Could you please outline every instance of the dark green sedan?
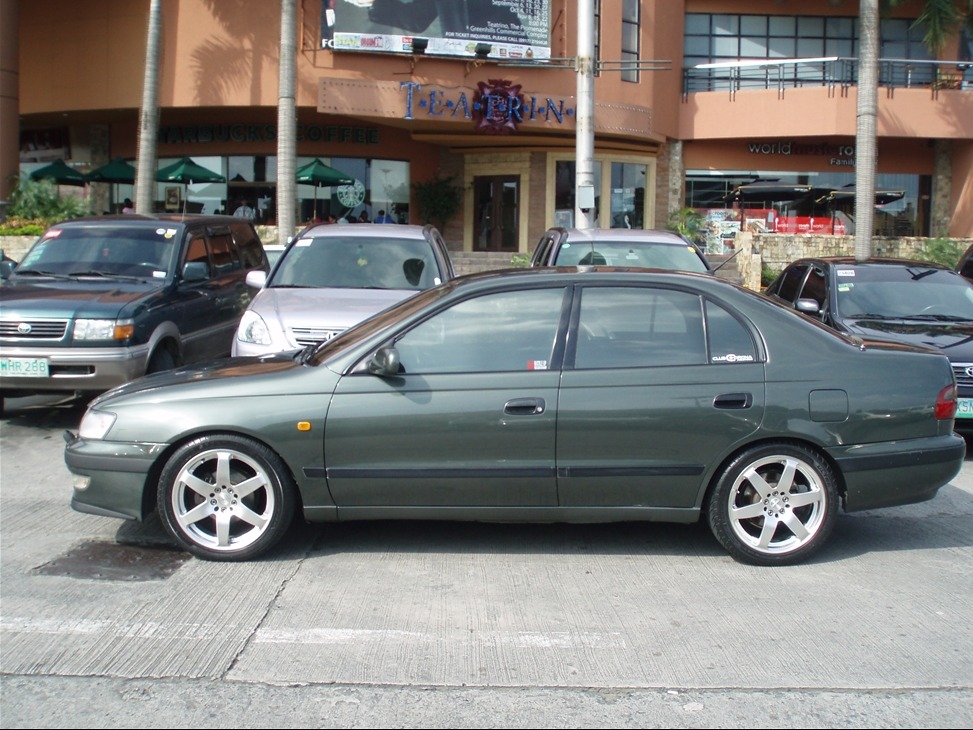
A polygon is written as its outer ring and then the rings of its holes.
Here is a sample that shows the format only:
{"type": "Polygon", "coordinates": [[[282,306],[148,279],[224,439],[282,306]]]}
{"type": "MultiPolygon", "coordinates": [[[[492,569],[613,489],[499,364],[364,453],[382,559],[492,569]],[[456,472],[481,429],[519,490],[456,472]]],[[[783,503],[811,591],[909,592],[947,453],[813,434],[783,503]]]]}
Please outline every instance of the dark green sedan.
{"type": "Polygon", "coordinates": [[[65,460],[74,477],[73,507],[82,512],[141,520],[155,509],[176,542],[200,558],[242,561],[263,554],[279,540],[297,512],[310,522],[381,519],[555,522],[707,521],[715,537],[736,560],[778,566],[806,559],[826,541],[840,509],[855,511],[927,500],[960,471],[966,444],[953,430],[957,391],[948,359],[936,350],[843,336],[768,299],[711,276],[653,270],[539,268],[466,276],[418,294],[314,349],[250,358],[233,358],[146,377],[115,389],[92,402],[76,435],[68,432],[65,460]]]}

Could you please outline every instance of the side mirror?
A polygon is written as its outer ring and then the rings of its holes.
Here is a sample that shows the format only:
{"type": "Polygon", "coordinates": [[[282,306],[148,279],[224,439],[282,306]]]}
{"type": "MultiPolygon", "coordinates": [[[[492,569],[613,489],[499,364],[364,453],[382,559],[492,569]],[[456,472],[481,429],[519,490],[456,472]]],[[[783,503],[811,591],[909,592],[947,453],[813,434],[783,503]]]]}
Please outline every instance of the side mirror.
{"type": "Polygon", "coordinates": [[[820,315],[821,311],[816,300],[805,298],[801,298],[797,300],[796,309],[801,312],[806,314],[815,316],[820,315]]]}
{"type": "Polygon", "coordinates": [[[13,272],[16,266],[16,263],[11,261],[2,261],[0,264],[0,279],[7,280],[13,272]]]}
{"type": "Polygon", "coordinates": [[[209,278],[209,265],[205,262],[187,262],[184,267],[183,272],[183,280],[187,282],[193,282],[204,281],[209,278]]]}
{"type": "Polygon", "coordinates": [[[400,374],[400,360],[398,351],[393,347],[382,347],[373,354],[368,362],[368,369],[369,373],[383,377],[396,376],[400,374]]]}
{"type": "Polygon", "coordinates": [[[245,280],[246,284],[251,287],[257,289],[263,288],[266,283],[267,277],[267,272],[260,270],[252,270],[247,273],[245,280]]]}

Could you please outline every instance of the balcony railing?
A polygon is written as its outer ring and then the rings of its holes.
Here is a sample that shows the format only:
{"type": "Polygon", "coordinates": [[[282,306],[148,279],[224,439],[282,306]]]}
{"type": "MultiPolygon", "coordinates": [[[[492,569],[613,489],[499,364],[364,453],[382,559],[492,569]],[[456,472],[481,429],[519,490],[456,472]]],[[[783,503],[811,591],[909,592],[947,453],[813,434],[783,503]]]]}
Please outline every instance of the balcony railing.
{"type": "MultiPolygon", "coordinates": [[[[745,60],[701,64],[683,69],[683,95],[685,100],[693,92],[727,91],[734,100],[737,90],[776,89],[782,99],[786,89],[825,86],[832,93],[846,94],[849,87],[857,85],[858,59],[853,57],[822,57],[818,58],[745,60]]],[[[928,88],[934,97],[942,89],[973,90],[973,62],[963,61],[879,59],[879,86],[886,89],[887,96],[892,96],[896,88],[928,88]]]]}

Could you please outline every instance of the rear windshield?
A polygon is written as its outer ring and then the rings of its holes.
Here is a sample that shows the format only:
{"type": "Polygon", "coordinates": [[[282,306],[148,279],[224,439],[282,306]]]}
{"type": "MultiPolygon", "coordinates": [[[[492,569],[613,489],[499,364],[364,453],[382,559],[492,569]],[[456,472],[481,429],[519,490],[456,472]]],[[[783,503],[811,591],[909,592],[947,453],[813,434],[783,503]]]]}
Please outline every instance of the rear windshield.
{"type": "Polygon", "coordinates": [[[600,241],[577,243],[565,242],[558,248],[554,264],[560,266],[585,265],[597,265],[644,268],[655,268],[703,273],[707,272],[706,265],[692,246],[652,242],[614,241],[600,241]]]}
{"type": "Polygon", "coordinates": [[[165,277],[172,268],[182,229],[162,225],[155,228],[113,226],[51,229],[31,249],[15,270],[18,275],[30,272],[63,275],[93,274],[148,277],[165,277]]]}
{"type": "Polygon", "coordinates": [[[270,283],[270,287],[356,288],[423,290],[440,283],[440,273],[430,244],[423,239],[401,239],[329,236],[303,238],[294,242],[281,259],[270,283]]]}

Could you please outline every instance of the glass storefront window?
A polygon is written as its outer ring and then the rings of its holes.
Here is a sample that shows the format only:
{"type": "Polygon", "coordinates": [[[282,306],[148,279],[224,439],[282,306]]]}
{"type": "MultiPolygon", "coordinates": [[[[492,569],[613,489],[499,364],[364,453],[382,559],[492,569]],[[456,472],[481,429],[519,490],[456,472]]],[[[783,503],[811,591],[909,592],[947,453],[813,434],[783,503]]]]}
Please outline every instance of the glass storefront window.
{"type": "MultiPolygon", "coordinates": [[[[555,209],[554,213],[555,225],[569,228],[574,226],[576,177],[576,163],[572,160],[558,160],[555,164],[555,209]]],[[[601,205],[601,164],[598,160],[593,165],[595,194],[595,220],[599,220],[601,205]]]]}
{"type": "MultiPolygon", "coordinates": [[[[855,182],[855,173],[802,173],[775,171],[726,171],[688,170],[686,174],[686,206],[702,214],[705,220],[701,243],[709,253],[725,253],[738,231],[854,235],[854,197],[846,192],[855,182]],[[730,194],[736,187],[758,180],[768,182],[771,191],[735,201],[730,194]],[[795,193],[785,188],[804,184],[810,189],[805,193],[795,193]],[[781,191],[773,192],[774,184],[779,184],[781,191]]],[[[926,235],[928,230],[928,193],[931,177],[908,174],[877,174],[874,234],[878,236],[926,235]]]]}
{"type": "MultiPolygon", "coordinates": [[[[170,212],[179,212],[209,214],[224,212],[224,207],[227,196],[227,183],[196,183],[156,182],[155,200],[159,210],[170,212]]],[[[192,160],[200,166],[226,177],[226,158],[218,156],[193,156],[192,160]]],[[[179,161],[180,157],[158,158],[157,165],[160,170],[179,161]]]]}
{"type": "MultiPolygon", "coordinates": [[[[613,160],[607,158],[594,161],[595,203],[595,223],[600,228],[628,228],[641,229],[647,226],[647,218],[645,206],[646,196],[646,182],[649,172],[649,163],[640,161],[613,160]]],[[[576,168],[574,160],[555,160],[554,218],[557,226],[574,227],[576,168]]]]}
{"type": "Polygon", "coordinates": [[[611,191],[610,228],[629,228],[640,229],[644,227],[645,182],[646,168],[644,164],[611,162],[611,191]]]}
{"type": "MultiPolygon", "coordinates": [[[[356,221],[371,221],[381,215],[398,223],[409,223],[410,165],[407,161],[358,158],[326,158],[321,161],[356,179],[356,185],[324,187],[298,184],[296,190],[299,223],[327,219],[329,215],[356,221]]],[[[226,177],[227,183],[156,183],[155,209],[206,214],[232,214],[240,206],[254,209],[254,223],[272,225],[277,220],[277,158],[273,156],[193,156],[195,163],[226,177]]],[[[176,162],[179,158],[159,158],[159,169],[176,162]]],[[[315,157],[299,157],[296,161],[297,168],[312,161],[315,157]]],[[[118,195],[124,196],[133,186],[123,186],[118,195]]]]}
{"type": "MultiPolygon", "coordinates": [[[[330,158],[320,157],[321,161],[356,180],[355,185],[321,187],[299,184],[297,190],[300,220],[305,222],[343,219],[350,222],[370,222],[379,217],[390,217],[397,223],[409,223],[410,164],[406,161],[357,158],[330,158]]],[[[313,161],[314,157],[299,157],[297,167],[313,161]]]]}

